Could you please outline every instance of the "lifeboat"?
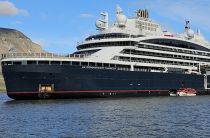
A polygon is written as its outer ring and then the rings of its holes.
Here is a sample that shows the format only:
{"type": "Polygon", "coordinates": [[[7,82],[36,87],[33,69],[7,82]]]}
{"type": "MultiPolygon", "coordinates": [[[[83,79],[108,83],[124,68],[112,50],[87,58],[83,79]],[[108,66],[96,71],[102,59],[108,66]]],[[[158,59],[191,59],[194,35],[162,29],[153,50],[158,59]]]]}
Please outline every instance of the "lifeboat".
{"type": "Polygon", "coordinates": [[[196,96],[197,93],[195,89],[189,88],[183,88],[178,90],[177,91],[177,96],[196,96]]]}

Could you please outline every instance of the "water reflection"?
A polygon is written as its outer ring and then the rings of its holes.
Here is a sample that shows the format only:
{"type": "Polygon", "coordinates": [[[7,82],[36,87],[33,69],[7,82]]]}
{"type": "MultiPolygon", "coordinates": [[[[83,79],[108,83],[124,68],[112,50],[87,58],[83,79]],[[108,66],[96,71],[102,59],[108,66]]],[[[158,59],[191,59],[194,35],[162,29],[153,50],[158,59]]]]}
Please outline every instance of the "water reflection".
{"type": "Polygon", "coordinates": [[[79,137],[198,137],[200,136],[209,137],[210,123],[210,111],[208,107],[210,106],[209,96],[193,97],[151,97],[129,98],[105,99],[77,99],[55,100],[43,100],[21,101],[16,101],[9,99],[4,95],[0,94],[0,133],[2,137],[79,137]]]}

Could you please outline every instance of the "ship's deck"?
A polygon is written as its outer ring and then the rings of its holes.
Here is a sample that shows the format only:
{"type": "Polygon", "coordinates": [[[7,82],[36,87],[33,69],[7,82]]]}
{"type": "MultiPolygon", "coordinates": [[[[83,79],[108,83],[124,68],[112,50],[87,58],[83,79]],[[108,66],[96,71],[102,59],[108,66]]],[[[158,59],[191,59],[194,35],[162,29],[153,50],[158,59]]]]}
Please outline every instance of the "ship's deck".
{"type": "Polygon", "coordinates": [[[21,58],[61,58],[70,59],[75,58],[73,59],[77,58],[82,59],[86,57],[87,57],[87,55],[81,54],[68,54],[64,55],[51,53],[8,53],[4,54],[1,54],[1,60],[6,59],[21,58]]]}

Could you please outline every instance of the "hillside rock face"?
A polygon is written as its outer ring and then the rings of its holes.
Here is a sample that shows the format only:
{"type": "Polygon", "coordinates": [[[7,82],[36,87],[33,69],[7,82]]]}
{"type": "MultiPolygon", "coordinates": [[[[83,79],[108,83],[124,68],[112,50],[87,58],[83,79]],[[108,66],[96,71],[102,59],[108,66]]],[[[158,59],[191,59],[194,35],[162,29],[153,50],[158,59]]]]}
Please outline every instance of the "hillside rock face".
{"type": "Polygon", "coordinates": [[[0,74],[0,92],[2,92],[6,91],[4,80],[2,74],[0,74]]]}
{"type": "MultiPolygon", "coordinates": [[[[39,53],[44,52],[40,45],[33,43],[29,38],[19,31],[15,30],[16,29],[0,28],[0,54],[5,53],[39,53]]],[[[1,71],[1,66],[0,69],[0,91],[5,90],[4,80],[3,79],[1,71]]]]}
{"type": "Polygon", "coordinates": [[[34,43],[27,37],[22,33],[16,30],[12,29],[0,28],[0,53],[38,53],[43,52],[42,47],[37,44],[34,43]]]}

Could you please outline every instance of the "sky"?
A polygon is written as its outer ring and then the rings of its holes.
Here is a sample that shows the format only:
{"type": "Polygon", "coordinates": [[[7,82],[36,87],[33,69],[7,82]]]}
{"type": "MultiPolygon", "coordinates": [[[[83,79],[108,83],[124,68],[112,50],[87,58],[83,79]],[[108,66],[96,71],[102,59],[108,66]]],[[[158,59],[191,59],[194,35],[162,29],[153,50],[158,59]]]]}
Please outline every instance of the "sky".
{"type": "Polygon", "coordinates": [[[165,29],[174,33],[179,33],[183,32],[185,24],[185,20],[190,20],[192,29],[196,31],[199,28],[207,40],[210,40],[210,0],[0,0],[0,27],[16,29],[22,32],[33,41],[41,45],[47,51],[55,53],[59,53],[63,54],[75,52],[77,43],[85,39],[89,35],[98,33],[95,27],[95,22],[100,16],[100,12],[105,11],[109,13],[109,22],[112,23],[115,21],[115,8],[116,4],[120,5],[123,10],[125,15],[129,17],[135,16],[135,11],[138,9],[148,9],[150,13],[150,18],[159,23],[165,29]]]}

